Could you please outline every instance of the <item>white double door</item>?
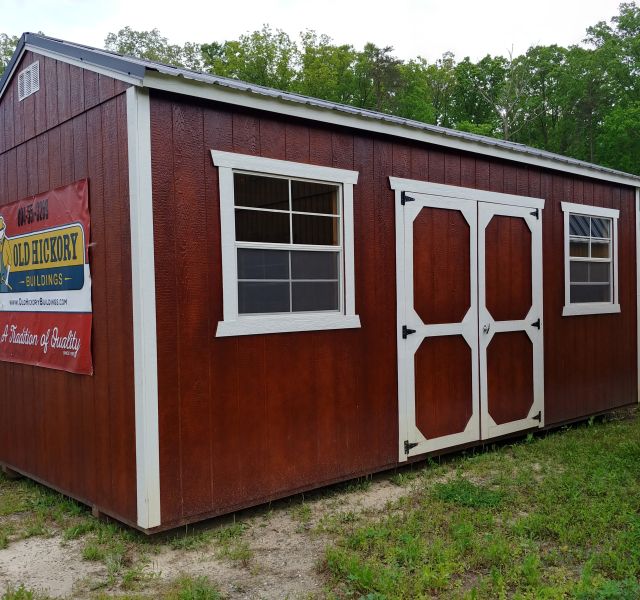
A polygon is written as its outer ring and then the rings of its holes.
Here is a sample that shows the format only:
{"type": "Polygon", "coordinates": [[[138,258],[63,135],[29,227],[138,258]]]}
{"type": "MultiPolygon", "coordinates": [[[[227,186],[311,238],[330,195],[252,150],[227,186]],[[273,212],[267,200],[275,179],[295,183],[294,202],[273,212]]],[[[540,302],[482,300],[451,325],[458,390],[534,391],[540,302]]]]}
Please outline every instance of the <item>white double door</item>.
{"type": "MultiPolygon", "coordinates": [[[[539,203],[522,198],[522,205],[408,192],[396,210],[398,289],[398,373],[400,441],[399,455],[401,460],[415,455],[492,438],[543,425],[543,352],[541,210],[539,203]]],[[[501,201],[503,194],[490,195],[501,201]]]]}

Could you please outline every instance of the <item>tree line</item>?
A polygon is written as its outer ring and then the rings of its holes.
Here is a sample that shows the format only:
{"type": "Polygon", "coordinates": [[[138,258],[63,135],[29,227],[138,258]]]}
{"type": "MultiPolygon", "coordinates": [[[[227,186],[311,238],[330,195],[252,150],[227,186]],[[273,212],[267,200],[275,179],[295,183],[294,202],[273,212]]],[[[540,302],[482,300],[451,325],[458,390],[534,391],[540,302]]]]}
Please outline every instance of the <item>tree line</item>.
{"type": "MultiPolygon", "coordinates": [[[[172,44],[157,30],[137,31],[127,27],[107,36],[104,47],[108,50],[236,79],[451,128],[506,139],[640,175],[640,10],[635,1],[620,4],[618,15],[589,27],[582,45],[563,47],[558,45],[534,46],[521,55],[487,56],[475,62],[467,57],[459,61],[450,51],[432,62],[422,57],[402,61],[393,54],[393,47],[368,43],[360,50],[348,44],[336,44],[329,36],[306,30],[294,39],[285,32],[268,26],[224,42],[172,44]]],[[[18,38],[0,33],[0,73],[10,58],[18,38]]]]}

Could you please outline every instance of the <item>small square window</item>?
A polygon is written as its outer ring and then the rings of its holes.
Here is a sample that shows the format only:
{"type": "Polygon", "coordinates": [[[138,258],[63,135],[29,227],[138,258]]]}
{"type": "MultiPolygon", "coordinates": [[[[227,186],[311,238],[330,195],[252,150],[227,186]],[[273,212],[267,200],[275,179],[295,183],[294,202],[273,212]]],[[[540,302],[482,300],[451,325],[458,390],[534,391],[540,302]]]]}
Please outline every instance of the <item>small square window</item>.
{"type": "Polygon", "coordinates": [[[566,203],[563,202],[565,229],[565,305],[563,311],[563,316],[619,312],[617,281],[617,223],[619,211],[611,209],[566,203]]]}

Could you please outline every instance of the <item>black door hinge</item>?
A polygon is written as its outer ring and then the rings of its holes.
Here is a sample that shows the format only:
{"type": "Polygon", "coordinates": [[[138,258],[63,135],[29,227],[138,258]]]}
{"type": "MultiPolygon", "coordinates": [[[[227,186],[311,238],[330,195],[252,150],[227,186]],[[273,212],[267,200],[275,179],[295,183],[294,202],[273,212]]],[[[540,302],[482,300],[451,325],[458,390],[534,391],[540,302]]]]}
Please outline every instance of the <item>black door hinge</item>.
{"type": "Polygon", "coordinates": [[[539,219],[539,209],[536,209],[530,213],[531,215],[532,216],[533,216],[537,219],[539,219]]]}
{"type": "Polygon", "coordinates": [[[408,455],[411,449],[417,446],[418,444],[417,442],[411,443],[407,440],[405,440],[404,443],[404,451],[406,455],[408,455]]]}
{"type": "Polygon", "coordinates": [[[403,325],[402,328],[402,338],[405,339],[410,335],[416,332],[417,331],[413,329],[409,329],[406,325],[403,325]]]}
{"type": "Polygon", "coordinates": [[[538,415],[533,416],[532,419],[537,421],[540,422],[541,422],[542,415],[541,417],[541,411],[540,411],[536,414],[538,415]]]}
{"type": "Polygon", "coordinates": [[[401,203],[403,206],[408,202],[415,201],[415,198],[408,196],[405,191],[401,192],[401,203]]]}
{"type": "Polygon", "coordinates": [[[535,327],[539,329],[540,331],[541,325],[541,321],[539,317],[535,322],[530,325],[533,327],[535,327]]]}

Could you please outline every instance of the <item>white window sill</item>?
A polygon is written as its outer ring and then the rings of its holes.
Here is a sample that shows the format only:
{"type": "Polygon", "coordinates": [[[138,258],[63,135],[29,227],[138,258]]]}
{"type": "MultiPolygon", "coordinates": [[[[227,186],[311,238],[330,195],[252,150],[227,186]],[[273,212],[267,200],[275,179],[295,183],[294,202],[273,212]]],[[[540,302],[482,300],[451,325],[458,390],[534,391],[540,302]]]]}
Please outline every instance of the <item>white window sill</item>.
{"type": "Polygon", "coordinates": [[[619,313],[621,312],[619,304],[605,303],[585,303],[583,304],[572,304],[564,306],[562,316],[574,316],[581,315],[602,314],[619,313]]]}
{"type": "Polygon", "coordinates": [[[290,332],[360,328],[361,324],[358,315],[325,314],[294,314],[296,315],[252,316],[242,317],[232,321],[220,321],[217,328],[216,337],[222,337],[290,332]]]}

